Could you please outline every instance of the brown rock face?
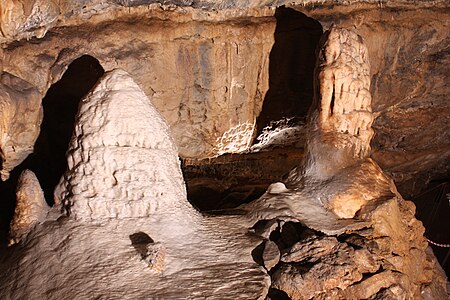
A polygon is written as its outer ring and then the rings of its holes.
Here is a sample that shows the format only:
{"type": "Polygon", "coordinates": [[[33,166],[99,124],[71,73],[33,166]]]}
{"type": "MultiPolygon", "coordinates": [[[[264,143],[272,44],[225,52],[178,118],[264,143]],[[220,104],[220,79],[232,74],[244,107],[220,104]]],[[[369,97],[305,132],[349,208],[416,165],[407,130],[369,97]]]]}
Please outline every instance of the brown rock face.
{"type": "Polygon", "coordinates": [[[342,3],[327,1],[290,1],[288,7],[277,7],[289,1],[261,0],[234,1],[226,0],[82,0],[4,0],[0,6],[0,179],[0,196],[0,202],[12,195],[17,202],[13,222],[0,220],[10,227],[11,246],[0,254],[0,299],[61,299],[73,294],[75,298],[166,299],[275,299],[279,296],[299,299],[448,299],[447,281],[424,237],[424,227],[415,217],[415,205],[403,199],[395,184],[403,195],[417,194],[432,178],[448,177],[450,150],[448,103],[448,26],[449,4],[443,1],[387,2],[373,1],[342,3]],[[55,190],[53,180],[40,180],[47,162],[38,152],[22,163],[33,150],[52,146],[50,138],[62,132],[57,130],[36,140],[42,120],[42,105],[46,119],[41,127],[71,127],[71,117],[77,115],[67,154],[66,142],[58,143],[66,170],[55,190]],[[50,114],[41,100],[50,87],[82,88],[84,79],[92,84],[100,77],[82,78],[89,73],[100,75],[107,72],[95,86],[86,87],[77,113],[78,96],[70,103],[66,93],[55,93],[50,114]],[[73,71],[69,84],[54,84],[73,71]],[[54,191],[55,205],[50,209],[45,202],[54,191]],[[178,160],[184,159],[184,180],[178,160]],[[85,73],[76,68],[93,69],[85,73]],[[189,198],[195,192],[199,200],[189,198]]]}
{"type": "Polygon", "coordinates": [[[1,179],[5,180],[9,178],[9,172],[23,161],[29,154],[33,152],[33,146],[38,136],[43,115],[40,103],[41,99],[41,95],[37,89],[29,83],[9,73],[3,72],[0,76],[0,171],[1,179]]]}
{"type": "MultiPolygon", "coordinates": [[[[309,71],[310,54],[316,46],[316,32],[312,36],[308,32],[320,28],[290,20],[274,18],[275,10],[263,7],[272,2],[250,1],[231,5],[228,1],[210,2],[174,3],[184,8],[170,8],[138,1],[132,4],[116,3],[93,0],[84,2],[59,1],[58,13],[54,14],[51,0],[45,3],[46,10],[37,10],[42,1],[7,1],[2,15],[4,32],[17,32],[3,40],[2,58],[3,70],[34,84],[43,95],[50,85],[58,80],[69,64],[79,56],[87,54],[94,56],[108,70],[119,67],[133,75],[169,123],[182,157],[189,158],[211,157],[225,152],[239,152],[247,149],[251,143],[256,118],[270,122],[270,117],[259,115],[265,98],[274,99],[279,112],[289,112],[289,107],[283,107],[283,99],[302,99],[295,112],[305,113],[311,102],[311,80],[303,77],[308,73],[293,70],[281,85],[277,68],[269,75],[269,60],[274,39],[275,23],[292,22],[279,36],[292,37],[285,44],[300,50],[296,53],[288,50],[278,64],[288,69],[292,66],[309,71]],[[214,12],[201,11],[185,6],[200,7],[246,7],[246,9],[214,12]],[[21,37],[30,37],[43,28],[41,38],[34,43],[12,42],[21,37]],[[304,86],[303,90],[295,90],[295,86],[304,86]],[[29,20],[32,27],[23,26],[29,20]]],[[[346,5],[295,6],[296,9],[319,21],[325,29],[334,23],[353,29],[365,39],[371,62],[370,78],[374,117],[375,136],[372,145],[374,156],[382,168],[393,176],[403,195],[416,194],[435,176],[444,176],[448,170],[449,147],[447,111],[446,82],[448,59],[446,48],[448,36],[445,24],[448,8],[444,3],[433,2],[434,8],[424,1],[409,5],[393,2],[379,10],[378,5],[357,3],[346,5]]]]}
{"type": "Polygon", "coordinates": [[[13,68],[13,73],[32,80],[43,93],[55,81],[59,79],[66,68],[76,58],[84,54],[88,54],[98,59],[101,65],[106,69],[122,68],[134,76],[142,87],[146,95],[150,96],[170,126],[182,157],[201,158],[209,157],[228,152],[239,152],[248,148],[252,142],[256,118],[261,110],[263,93],[268,89],[268,56],[273,43],[272,34],[274,23],[264,17],[243,22],[225,22],[221,23],[160,20],[150,18],[141,23],[128,19],[117,22],[107,22],[96,28],[94,37],[91,25],[83,25],[67,28],[54,35],[48,34],[34,49],[28,48],[31,44],[24,44],[16,58],[32,55],[28,61],[16,62],[13,53],[4,53],[4,60],[9,62],[5,69],[13,68]],[[32,62],[37,68],[31,73],[26,71],[32,62]],[[134,34],[129,34],[131,27],[134,34]]]}
{"type": "Polygon", "coordinates": [[[414,217],[414,205],[402,199],[392,182],[371,158],[367,158],[369,145],[372,134],[370,127],[372,120],[367,74],[369,73],[366,50],[361,37],[347,29],[333,27],[324,36],[324,42],[318,58],[316,77],[317,91],[316,96],[317,111],[312,110],[309,116],[308,139],[305,161],[303,165],[292,171],[286,182],[288,188],[282,189],[277,193],[268,192],[259,199],[244,207],[256,227],[263,226],[263,237],[268,236],[267,230],[279,233],[268,235],[278,246],[281,252],[281,262],[272,274],[272,288],[283,291],[292,299],[362,299],[384,297],[392,297],[400,299],[419,299],[426,293],[435,298],[446,298],[445,275],[437,265],[435,258],[426,251],[428,244],[423,236],[424,228],[414,217]],[[279,228],[274,230],[272,220],[278,220],[279,228]],[[294,228],[289,235],[289,225],[294,228]]]}

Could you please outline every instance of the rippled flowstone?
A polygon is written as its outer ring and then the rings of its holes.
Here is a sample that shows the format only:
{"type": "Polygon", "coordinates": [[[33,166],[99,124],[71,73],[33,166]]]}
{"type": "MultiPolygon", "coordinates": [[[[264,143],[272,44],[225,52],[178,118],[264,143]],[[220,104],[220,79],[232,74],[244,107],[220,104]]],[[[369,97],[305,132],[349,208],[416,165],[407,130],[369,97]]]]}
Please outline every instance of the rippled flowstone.
{"type": "Polygon", "coordinates": [[[372,120],[368,56],[366,47],[361,37],[351,30],[333,27],[323,37],[316,68],[316,87],[315,104],[309,116],[307,149],[304,163],[291,172],[285,183],[286,189],[278,194],[269,191],[255,202],[242,206],[248,213],[256,232],[276,243],[281,251],[281,263],[273,269],[272,288],[285,292],[292,299],[377,299],[381,298],[410,299],[430,298],[443,300],[447,296],[445,275],[428,247],[422,224],[414,217],[415,205],[404,200],[397,191],[393,182],[370,157],[370,141],[373,134],[371,127],[372,120]]]}
{"type": "MultiPolygon", "coordinates": [[[[88,299],[102,297],[117,299],[161,298],[168,299],[192,298],[239,299],[264,299],[270,283],[266,270],[254,262],[251,253],[260,241],[257,237],[249,235],[243,221],[235,217],[203,217],[188,203],[176,149],[166,124],[136,83],[123,70],[114,70],[105,74],[96,86],[81,102],[75,129],[68,152],[68,169],[55,193],[56,205],[48,212],[51,216],[32,229],[1,258],[0,299],[58,299],[68,297],[88,299]]],[[[36,203],[33,197],[40,194],[21,192],[15,220],[21,220],[24,213],[32,220],[28,206],[19,203],[36,203]]],[[[13,231],[19,233],[20,221],[14,221],[13,231]]],[[[32,190],[23,184],[21,189],[32,190]]]]}

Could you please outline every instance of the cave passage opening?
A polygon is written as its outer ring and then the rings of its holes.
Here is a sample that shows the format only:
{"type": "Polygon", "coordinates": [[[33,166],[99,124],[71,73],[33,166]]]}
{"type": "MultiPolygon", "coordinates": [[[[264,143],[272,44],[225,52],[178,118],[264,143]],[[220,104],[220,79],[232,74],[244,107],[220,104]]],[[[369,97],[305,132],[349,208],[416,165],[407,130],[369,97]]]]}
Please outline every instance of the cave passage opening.
{"type": "Polygon", "coordinates": [[[23,170],[28,169],[36,174],[48,204],[52,206],[54,202],[53,195],[54,189],[67,168],[67,161],[66,154],[73,131],[76,116],[80,99],[89,92],[104,73],[104,70],[97,59],[88,55],[83,55],[71,63],[59,81],[53,84],[48,90],[42,101],[44,113],[40,134],[34,146],[34,152],[27,157],[24,161],[12,171],[9,180],[0,183],[0,194],[4,199],[0,200],[1,237],[2,244],[6,241],[10,222],[13,216],[16,202],[16,191],[18,179],[23,170]]]}
{"type": "Polygon", "coordinates": [[[42,102],[44,113],[44,117],[41,127],[41,131],[35,145],[35,150],[30,158],[33,162],[32,170],[36,175],[39,180],[47,201],[51,206],[53,203],[53,195],[54,189],[67,168],[67,161],[66,154],[73,131],[77,112],[80,100],[84,96],[91,90],[99,79],[104,74],[104,70],[97,59],[88,55],[83,55],[72,62],[68,67],[61,79],[50,87],[42,102]]]}
{"type": "Polygon", "coordinates": [[[308,111],[312,103],[314,95],[314,72],[316,61],[316,49],[323,32],[323,28],[319,21],[309,17],[304,14],[293,9],[282,6],[275,11],[276,25],[274,36],[274,43],[269,56],[269,88],[265,96],[262,108],[256,122],[256,136],[261,138],[263,133],[267,130],[274,130],[280,127],[290,127],[305,123],[308,111]]]}
{"type": "MultiPolygon", "coordinates": [[[[317,21],[296,10],[282,6],[278,8],[275,13],[276,25],[274,35],[274,44],[269,55],[269,88],[265,96],[261,112],[256,120],[257,136],[267,135],[269,141],[271,133],[281,128],[289,128],[305,122],[308,111],[312,103],[314,94],[313,79],[316,60],[316,49],[323,32],[322,25],[317,21]]],[[[271,149],[270,153],[259,152],[240,154],[226,154],[221,157],[201,161],[196,164],[189,164],[183,163],[183,171],[187,187],[188,199],[194,207],[201,211],[211,211],[235,208],[242,204],[251,202],[262,196],[270,184],[281,180],[283,176],[298,164],[303,154],[300,149],[292,147],[289,143],[294,140],[294,144],[301,144],[304,139],[304,131],[300,131],[286,139],[282,138],[280,142],[287,144],[278,144],[274,147],[263,145],[265,149],[271,149]]]]}

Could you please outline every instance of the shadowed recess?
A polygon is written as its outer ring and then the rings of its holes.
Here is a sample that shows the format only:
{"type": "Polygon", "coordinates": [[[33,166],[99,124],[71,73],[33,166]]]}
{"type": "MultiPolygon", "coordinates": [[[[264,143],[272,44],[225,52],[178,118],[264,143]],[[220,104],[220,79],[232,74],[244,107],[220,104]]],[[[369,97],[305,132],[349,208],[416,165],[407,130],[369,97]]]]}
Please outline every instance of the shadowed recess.
{"type": "Polygon", "coordinates": [[[9,228],[9,224],[13,216],[15,207],[17,182],[22,170],[29,169],[35,173],[44,192],[46,200],[49,205],[53,205],[53,191],[67,167],[66,153],[73,130],[75,118],[81,98],[88,93],[103,74],[104,70],[96,59],[87,54],[76,59],[71,63],[61,79],[50,87],[42,101],[44,116],[41,126],[41,131],[34,147],[34,153],[32,154],[11,172],[10,179],[5,182],[0,182],[0,193],[1,197],[0,206],[0,244],[4,245],[9,228]]]}
{"type": "Polygon", "coordinates": [[[448,245],[450,241],[450,180],[448,178],[438,181],[432,181],[422,193],[414,198],[413,201],[416,205],[416,216],[423,224],[426,230],[424,235],[431,241],[430,245],[435,255],[445,272],[447,276],[450,276],[450,249],[448,245]]]}
{"type": "Polygon", "coordinates": [[[278,7],[275,14],[276,20],[276,27],[274,35],[275,42],[270,54],[269,71],[269,89],[266,94],[261,112],[257,120],[257,135],[261,134],[263,128],[269,125],[271,121],[277,121],[283,118],[294,118],[294,121],[304,121],[313,98],[313,76],[316,58],[315,55],[316,48],[323,31],[321,24],[317,21],[293,9],[284,7],[278,7]]]}
{"type": "Polygon", "coordinates": [[[38,178],[48,203],[52,205],[53,199],[53,192],[56,185],[67,167],[66,153],[71,136],[73,131],[75,118],[78,110],[78,104],[82,97],[88,93],[103,74],[104,70],[96,59],[88,55],[84,55],[72,62],[61,79],[50,87],[43,101],[44,116],[40,134],[35,146],[35,152],[32,156],[33,162],[33,170],[38,178]]]}

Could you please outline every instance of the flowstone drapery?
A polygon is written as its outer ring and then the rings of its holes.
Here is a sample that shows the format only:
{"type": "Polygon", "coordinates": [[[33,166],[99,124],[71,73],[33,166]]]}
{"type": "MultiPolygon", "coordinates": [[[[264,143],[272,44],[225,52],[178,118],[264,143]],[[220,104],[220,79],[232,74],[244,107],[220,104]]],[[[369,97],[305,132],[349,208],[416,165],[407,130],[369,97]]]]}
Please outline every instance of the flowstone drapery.
{"type": "MultiPolygon", "coordinates": [[[[432,254],[428,252],[422,225],[414,217],[414,205],[402,199],[392,182],[369,156],[373,117],[370,104],[367,50],[360,36],[352,31],[333,27],[324,36],[319,55],[315,81],[316,97],[309,118],[307,155],[304,163],[292,171],[286,182],[272,184],[261,198],[241,207],[214,215],[202,215],[188,203],[176,150],[167,125],[130,75],[119,69],[107,72],[81,103],[68,153],[68,168],[55,192],[55,207],[37,210],[48,214],[46,220],[22,212],[19,205],[14,224],[23,224],[13,234],[15,244],[1,260],[0,298],[5,299],[41,298],[58,299],[70,295],[74,298],[140,299],[145,298],[182,299],[264,299],[283,292],[293,299],[345,299],[384,298],[409,299],[445,296],[445,279],[432,254]]],[[[30,177],[32,193],[17,193],[23,197],[39,197],[38,183],[30,173],[25,173],[23,182],[30,177]]],[[[18,203],[39,203],[30,199],[21,199],[18,203]]]]}
{"type": "MultiPolygon", "coordinates": [[[[107,73],[81,103],[68,153],[68,169],[55,192],[55,205],[48,213],[46,221],[36,227],[35,217],[17,210],[14,224],[26,224],[13,232],[14,242],[20,242],[11,248],[7,257],[2,257],[2,268],[5,272],[0,284],[0,299],[41,298],[53,299],[64,298],[68,295],[81,299],[104,297],[111,299],[142,299],[151,297],[169,299],[192,298],[224,298],[264,299],[271,281],[263,267],[254,262],[251,253],[260,240],[250,235],[236,216],[211,218],[203,217],[188,203],[176,149],[166,124],[137,84],[123,70],[114,70],[107,73]]],[[[35,191],[37,182],[32,182],[35,191]]]]}
{"type": "Polygon", "coordinates": [[[272,271],[272,287],[283,291],[292,299],[359,299],[378,298],[413,299],[431,297],[438,298],[445,297],[445,276],[428,250],[421,223],[414,218],[415,208],[413,204],[402,199],[391,179],[387,177],[374,161],[369,158],[373,116],[371,111],[369,87],[370,83],[367,50],[361,37],[350,30],[333,27],[323,36],[318,57],[315,78],[315,100],[309,114],[307,151],[304,163],[292,171],[285,183],[273,184],[261,198],[243,207],[248,213],[256,232],[271,242],[277,243],[281,253],[280,262],[272,271]]]}

